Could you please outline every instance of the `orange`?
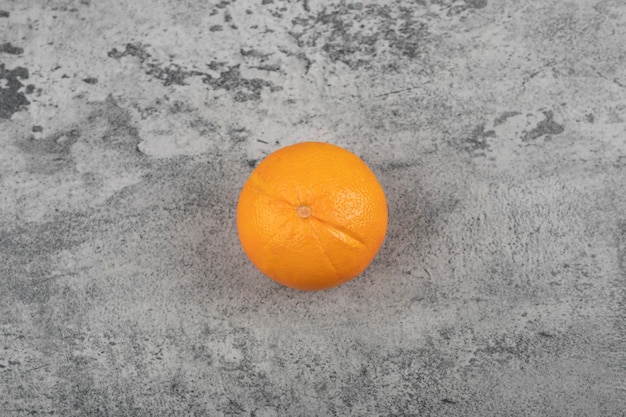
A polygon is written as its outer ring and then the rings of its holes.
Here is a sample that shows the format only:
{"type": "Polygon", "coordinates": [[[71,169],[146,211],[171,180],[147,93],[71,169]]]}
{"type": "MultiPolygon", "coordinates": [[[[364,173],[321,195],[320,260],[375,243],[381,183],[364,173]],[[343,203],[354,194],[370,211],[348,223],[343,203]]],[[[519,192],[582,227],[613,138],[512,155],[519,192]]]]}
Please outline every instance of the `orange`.
{"type": "Polygon", "coordinates": [[[377,253],[385,237],[388,217],[387,204],[383,189],[374,174],[360,158],[339,146],[318,142],[303,142],[282,148],[272,153],[259,163],[243,186],[239,198],[237,210],[238,233],[243,250],[255,266],[267,276],[288,287],[303,290],[321,290],[339,285],[355,277],[365,270],[377,253]]]}

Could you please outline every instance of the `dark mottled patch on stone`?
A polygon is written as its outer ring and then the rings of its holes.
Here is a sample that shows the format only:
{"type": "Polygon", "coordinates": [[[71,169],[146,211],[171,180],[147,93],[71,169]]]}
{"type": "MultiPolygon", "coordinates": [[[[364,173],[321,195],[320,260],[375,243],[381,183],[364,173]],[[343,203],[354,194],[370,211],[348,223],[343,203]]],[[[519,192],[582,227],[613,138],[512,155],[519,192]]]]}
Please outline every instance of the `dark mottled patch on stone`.
{"type": "Polygon", "coordinates": [[[562,133],[564,130],[564,126],[555,122],[553,119],[553,111],[543,111],[545,119],[538,123],[536,127],[529,131],[525,132],[522,138],[523,141],[526,142],[533,140],[545,135],[554,135],[562,133]]]}
{"type": "MultiPolygon", "coordinates": [[[[201,77],[204,84],[208,85],[217,90],[222,89],[233,92],[235,100],[240,102],[260,99],[261,91],[267,87],[272,93],[283,89],[269,81],[257,78],[249,79],[243,78],[240,73],[239,65],[227,67],[223,64],[212,61],[206,66],[212,70],[221,72],[219,77],[214,77],[207,73],[199,71],[187,71],[174,64],[164,66],[151,60],[151,56],[146,50],[145,45],[135,43],[126,45],[124,51],[119,51],[114,48],[107,55],[112,58],[117,59],[127,56],[137,57],[143,65],[147,67],[146,73],[162,81],[167,86],[174,84],[179,85],[185,85],[185,80],[190,77],[195,76],[201,77]]],[[[260,57],[264,59],[267,55],[255,50],[243,50],[239,51],[243,56],[260,57]]]]}
{"type": "Polygon", "coordinates": [[[89,77],[82,80],[82,81],[88,84],[97,84],[98,80],[98,79],[93,77],[89,77]]]}
{"type": "Polygon", "coordinates": [[[209,31],[214,32],[223,31],[223,26],[221,25],[213,25],[209,27],[209,31]]]}
{"type": "Polygon", "coordinates": [[[485,156],[484,151],[489,150],[489,145],[487,139],[492,138],[496,136],[495,131],[491,130],[485,131],[485,125],[481,124],[476,127],[471,133],[468,138],[464,139],[463,144],[464,149],[473,155],[478,156],[485,156]]]}
{"type": "Polygon", "coordinates": [[[481,9],[487,6],[488,2],[487,0],[466,0],[466,3],[472,8],[477,9],[481,9]]]}
{"type": "Polygon", "coordinates": [[[189,122],[189,126],[197,131],[200,135],[204,136],[208,136],[212,133],[216,132],[218,129],[215,124],[211,123],[211,122],[199,117],[189,122]]]}
{"type": "Polygon", "coordinates": [[[7,18],[11,15],[10,14],[8,11],[0,10],[0,18],[7,18]]]}
{"type": "Polygon", "coordinates": [[[108,52],[108,56],[112,58],[119,59],[126,56],[132,56],[138,58],[142,62],[150,58],[150,54],[146,50],[144,45],[140,43],[127,43],[125,47],[124,51],[119,51],[115,48],[108,52]]]}
{"type": "Polygon", "coordinates": [[[272,72],[279,72],[281,71],[281,67],[277,64],[273,64],[275,65],[267,65],[251,66],[250,68],[258,69],[263,71],[272,72]]]}
{"type": "Polygon", "coordinates": [[[238,143],[244,142],[250,137],[251,133],[251,132],[245,128],[244,128],[233,127],[228,129],[228,134],[233,143],[238,143]]]}
{"type": "Polygon", "coordinates": [[[272,82],[258,78],[250,79],[243,78],[240,73],[239,65],[230,68],[226,71],[221,73],[219,77],[215,78],[208,74],[203,77],[203,82],[209,85],[216,90],[221,89],[234,92],[234,100],[240,102],[260,99],[262,88],[268,88],[273,92],[283,88],[275,86],[272,82]]]}
{"type": "Polygon", "coordinates": [[[30,104],[23,93],[19,91],[23,86],[23,85],[20,79],[29,79],[29,74],[28,69],[21,67],[17,67],[12,70],[6,69],[4,64],[0,63],[0,80],[5,80],[6,84],[6,87],[0,87],[0,118],[8,119],[15,113],[25,106],[30,104]]]}
{"type": "Polygon", "coordinates": [[[508,120],[510,118],[521,114],[520,112],[514,111],[507,111],[509,112],[504,112],[499,115],[494,121],[494,126],[497,126],[502,124],[508,120]]]}
{"type": "Polygon", "coordinates": [[[43,127],[39,125],[34,125],[32,128],[32,132],[37,133],[43,132],[43,127]]]}
{"type": "Polygon", "coordinates": [[[201,75],[203,74],[196,71],[188,71],[184,70],[177,65],[173,64],[164,67],[153,64],[151,64],[147,74],[152,76],[162,81],[165,86],[174,85],[172,84],[181,85],[185,85],[185,80],[189,77],[195,75],[201,75]]]}
{"type": "Polygon", "coordinates": [[[261,59],[266,59],[267,57],[271,55],[272,54],[262,52],[254,49],[248,49],[248,50],[241,48],[240,51],[240,55],[244,57],[249,57],[261,59]]]}
{"type": "Polygon", "coordinates": [[[585,121],[589,123],[593,123],[595,122],[595,118],[594,114],[590,113],[586,115],[585,116],[585,121]]]}
{"type": "Polygon", "coordinates": [[[206,64],[207,68],[213,71],[220,71],[225,68],[226,68],[226,64],[221,62],[213,61],[209,62],[211,63],[206,64]]]}
{"type": "Polygon", "coordinates": [[[30,95],[28,94],[32,94],[35,90],[35,86],[32,84],[28,84],[25,89],[25,94],[30,95]]]}
{"type": "Polygon", "coordinates": [[[262,0],[261,4],[264,5],[273,4],[274,2],[274,0],[262,0]]]}
{"type": "Polygon", "coordinates": [[[298,19],[298,25],[302,27],[301,31],[289,33],[300,47],[321,47],[332,62],[342,62],[351,68],[368,67],[373,59],[382,50],[388,53],[414,59],[423,57],[427,52],[427,46],[430,36],[426,22],[418,12],[423,6],[416,4],[405,6],[397,4],[385,5],[350,3],[342,3],[338,5],[324,7],[316,16],[305,16],[298,19]],[[372,28],[379,29],[372,32],[372,28]]]}
{"type": "Polygon", "coordinates": [[[176,100],[172,102],[172,104],[168,107],[168,111],[173,114],[184,113],[189,113],[193,111],[194,110],[192,106],[191,107],[188,103],[178,100],[176,100]]]}
{"type": "Polygon", "coordinates": [[[254,159],[250,159],[246,161],[246,164],[251,168],[255,168],[259,161],[260,160],[254,159]]]}
{"type": "Polygon", "coordinates": [[[146,45],[139,43],[127,43],[123,51],[120,51],[115,48],[108,52],[108,56],[115,59],[119,59],[127,56],[136,57],[143,64],[147,67],[146,74],[150,75],[157,79],[162,81],[165,86],[174,85],[185,85],[185,79],[193,75],[203,75],[195,71],[186,71],[177,65],[173,64],[166,66],[155,63],[150,61],[151,56],[146,50],[146,45]]]}
{"type": "Polygon", "coordinates": [[[0,44],[0,53],[5,53],[15,55],[20,55],[24,52],[23,48],[13,46],[10,42],[8,43],[0,44]]]}

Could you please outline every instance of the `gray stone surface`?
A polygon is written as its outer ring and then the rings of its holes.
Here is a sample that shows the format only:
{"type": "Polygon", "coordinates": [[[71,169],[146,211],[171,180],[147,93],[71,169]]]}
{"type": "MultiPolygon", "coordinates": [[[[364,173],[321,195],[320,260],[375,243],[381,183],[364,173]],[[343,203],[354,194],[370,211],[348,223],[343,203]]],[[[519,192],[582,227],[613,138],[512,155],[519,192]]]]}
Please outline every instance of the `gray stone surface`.
{"type": "Polygon", "coordinates": [[[363,2],[344,1],[218,0],[0,0],[0,415],[119,416],[626,416],[626,4],[621,0],[430,0],[363,2]],[[235,230],[235,208],[239,189],[258,160],[280,146],[311,139],[336,143],[360,155],[380,178],[388,197],[391,225],[378,257],[362,276],[336,289],[312,293],[289,290],[260,275],[243,255],[235,230]]]}

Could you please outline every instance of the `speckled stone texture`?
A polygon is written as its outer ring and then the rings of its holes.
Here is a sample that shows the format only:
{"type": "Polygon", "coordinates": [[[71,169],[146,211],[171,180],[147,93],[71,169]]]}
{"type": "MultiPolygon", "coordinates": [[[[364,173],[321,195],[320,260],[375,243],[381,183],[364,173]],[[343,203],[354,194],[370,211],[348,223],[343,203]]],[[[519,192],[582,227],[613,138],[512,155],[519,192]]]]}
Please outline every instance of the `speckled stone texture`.
{"type": "Polygon", "coordinates": [[[374,2],[290,0],[0,0],[0,416],[572,416],[626,416],[626,3],[621,0],[391,0],[374,2]],[[332,290],[310,293],[287,289],[262,276],[243,255],[236,233],[235,212],[238,192],[256,163],[274,149],[303,140],[331,141],[358,154],[378,176],[387,193],[391,219],[386,240],[374,263],[359,278],[332,290]]]}

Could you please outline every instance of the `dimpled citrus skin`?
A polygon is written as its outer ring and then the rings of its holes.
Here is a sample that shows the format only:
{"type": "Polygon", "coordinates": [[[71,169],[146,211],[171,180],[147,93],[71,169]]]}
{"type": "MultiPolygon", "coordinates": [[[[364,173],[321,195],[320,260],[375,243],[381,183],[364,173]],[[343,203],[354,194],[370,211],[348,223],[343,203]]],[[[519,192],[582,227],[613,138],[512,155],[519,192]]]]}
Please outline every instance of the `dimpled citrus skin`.
{"type": "Polygon", "coordinates": [[[372,172],[359,157],[338,146],[320,142],[303,142],[276,150],[257,165],[242,188],[237,209],[237,222],[239,237],[244,251],[255,266],[269,277],[286,286],[302,290],[321,290],[339,285],[357,276],[370,264],[383,242],[386,232],[388,216],[386,200],[383,189],[372,172]]]}

